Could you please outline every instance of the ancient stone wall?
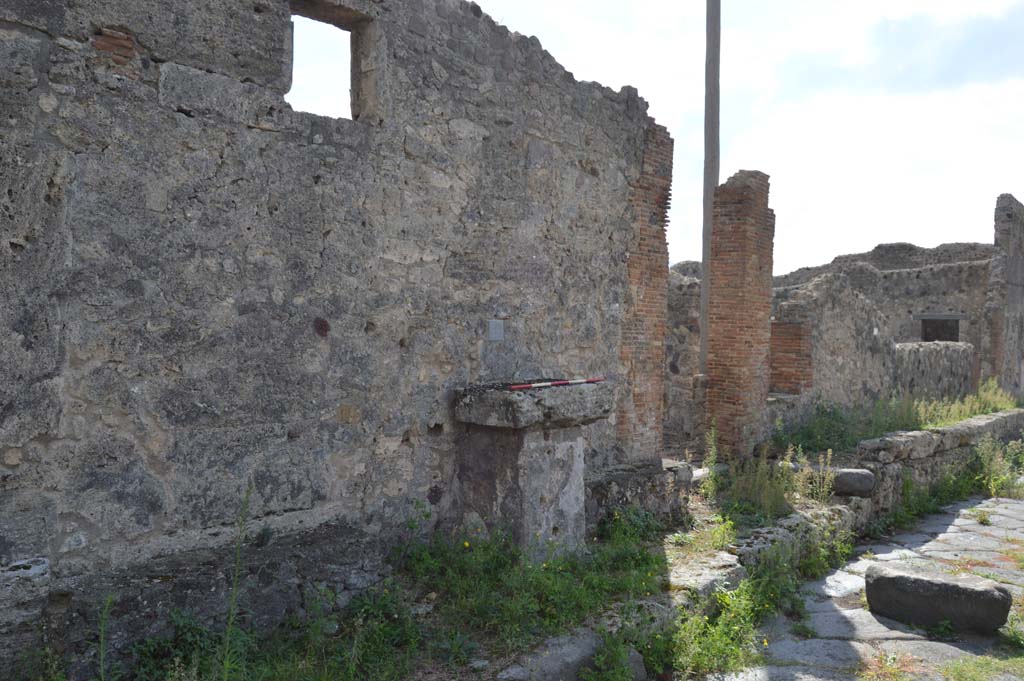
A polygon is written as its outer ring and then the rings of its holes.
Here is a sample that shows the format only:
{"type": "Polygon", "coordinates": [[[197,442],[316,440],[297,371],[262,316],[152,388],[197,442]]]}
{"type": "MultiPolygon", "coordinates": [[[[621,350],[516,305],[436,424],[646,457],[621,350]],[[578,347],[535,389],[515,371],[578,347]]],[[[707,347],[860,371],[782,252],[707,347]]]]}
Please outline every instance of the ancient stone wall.
{"type": "Polygon", "coordinates": [[[790,418],[797,418],[816,403],[836,404],[848,407],[889,395],[893,389],[895,359],[893,341],[881,334],[882,316],[875,304],[855,289],[846,274],[831,274],[818,277],[805,286],[775,289],[773,299],[773,317],[775,325],[799,325],[803,327],[810,346],[810,370],[801,374],[807,380],[799,391],[798,410],[790,418]]]}
{"type": "Polygon", "coordinates": [[[781,287],[805,284],[818,276],[840,270],[857,263],[869,265],[880,271],[918,269],[933,265],[989,260],[996,255],[996,249],[992,244],[978,243],[951,243],[932,248],[919,247],[908,243],[892,243],[877,245],[873,250],[866,253],[837,256],[830,264],[801,268],[789,273],[773,277],[774,287],[781,287]]]}
{"type": "Polygon", "coordinates": [[[222,610],[223,566],[244,501],[251,543],[245,543],[243,585],[258,624],[270,624],[301,602],[304,583],[326,583],[343,599],[380,578],[382,546],[402,536],[408,518],[430,512],[424,530],[455,518],[463,496],[454,472],[457,429],[450,407],[457,390],[471,383],[553,376],[607,376],[630,401],[627,423],[583,426],[588,465],[658,456],[662,377],[634,389],[629,378],[645,371],[664,330],[664,224],[671,143],[632,88],[616,92],[572,78],[534,39],[508,32],[470,3],[455,1],[302,0],[295,9],[353,32],[355,121],[293,112],[282,98],[290,81],[291,13],[287,3],[269,0],[165,3],[147,0],[4,3],[0,8],[0,287],[0,557],[0,658],[37,643],[41,629],[88,667],[88,640],[105,594],[116,594],[110,636],[115,649],[154,630],[172,606],[209,616],[222,610]]]}
{"type": "Polygon", "coordinates": [[[986,436],[1002,441],[1020,439],[1024,421],[1024,410],[1016,409],[971,418],[949,426],[923,431],[899,432],[860,442],[856,452],[857,465],[872,471],[876,480],[870,499],[855,505],[858,528],[864,528],[873,519],[879,518],[897,509],[903,500],[904,479],[909,479],[918,489],[927,488],[940,482],[944,476],[958,473],[970,462],[973,449],[986,436]]]}
{"type": "MultiPolygon", "coordinates": [[[[837,257],[830,265],[799,270],[773,279],[770,351],[770,419],[795,424],[818,402],[850,407],[893,395],[956,397],[976,388],[980,382],[997,375],[1004,387],[1019,393],[1024,387],[1024,288],[1024,230],[1024,208],[1011,196],[1003,195],[996,206],[996,244],[956,243],[929,249],[905,244],[883,244],[868,253],[837,257]],[[956,350],[941,343],[933,347],[918,345],[928,333],[927,324],[940,324],[957,337],[956,350]]],[[[694,399],[693,376],[674,374],[672,369],[691,366],[701,330],[689,322],[693,313],[685,296],[673,298],[670,288],[669,338],[673,340],[667,349],[666,442],[700,446],[687,424],[701,421],[701,404],[694,399]]],[[[685,262],[674,265],[673,272],[700,277],[700,263],[685,262]]]]}
{"type": "Polygon", "coordinates": [[[700,280],[680,274],[673,268],[669,276],[668,299],[668,324],[665,348],[665,396],[664,441],[666,454],[682,458],[687,450],[695,452],[703,449],[703,410],[695,401],[693,378],[699,371],[700,322],[699,318],[700,280]]]}
{"type": "Polygon", "coordinates": [[[975,348],[971,343],[949,342],[918,342],[895,344],[895,391],[904,396],[925,399],[957,399],[977,389],[974,379],[975,348]]]}
{"type": "Polygon", "coordinates": [[[767,432],[766,403],[769,385],[769,360],[773,243],[775,224],[774,212],[768,207],[769,180],[767,175],[754,171],[740,171],[715,191],[710,272],[710,296],[708,322],[708,379],[706,417],[717,429],[721,452],[739,456],[747,455],[767,432]]]}
{"type": "Polygon", "coordinates": [[[1011,195],[1005,194],[998,198],[995,214],[995,243],[998,253],[993,262],[990,285],[985,310],[990,327],[989,350],[991,365],[986,367],[1004,388],[1018,395],[1024,392],[1024,206],[1011,195]]]}

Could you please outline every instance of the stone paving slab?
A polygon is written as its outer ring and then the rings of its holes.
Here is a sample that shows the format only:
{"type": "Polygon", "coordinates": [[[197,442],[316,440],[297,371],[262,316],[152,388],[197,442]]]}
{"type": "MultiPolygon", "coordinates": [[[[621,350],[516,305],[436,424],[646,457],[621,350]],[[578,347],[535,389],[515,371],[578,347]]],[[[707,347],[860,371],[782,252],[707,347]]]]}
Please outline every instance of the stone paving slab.
{"type": "Polygon", "coordinates": [[[982,654],[992,647],[991,642],[981,643],[948,642],[925,640],[890,640],[878,643],[878,649],[885,653],[895,655],[909,655],[932,665],[939,665],[966,657],[974,657],[982,654]]]}
{"type": "Polygon", "coordinates": [[[936,560],[954,562],[966,561],[980,563],[987,563],[998,564],[1002,559],[1002,554],[997,551],[965,550],[957,549],[942,550],[933,549],[922,550],[922,554],[926,557],[936,560]]]}
{"type": "Polygon", "coordinates": [[[889,539],[894,543],[906,548],[912,549],[925,543],[932,539],[932,535],[914,532],[916,533],[902,533],[894,535],[889,539]]]}
{"type": "Polygon", "coordinates": [[[946,547],[952,547],[956,549],[995,551],[1002,551],[1005,547],[1005,542],[977,531],[963,531],[965,532],[939,534],[931,541],[921,547],[921,551],[926,551],[930,548],[946,549],[946,547]]]}
{"type": "MultiPolygon", "coordinates": [[[[864,547],[860,554],[869,553],[874,555],[870,559],[883,561],[894,560],[901,560],[918,556],[914,551],[906,547],[893,543],[895,544],[871,544],[864,547]]],[[[920,543],[925,543],[931,538],[927,535],[920,535],[923,539],[920,543]]]]}
{"type": "Polygon", "coordinates": [[[865,584],[863,576],[851,573],[844,570],[837,570],[823,579],[805,584],[801,589],[805,594],[830,598],[841,598],[858,592],[864,589],[865,584]]]}
{"type": "Polygon", "coordinates": [[[786,639],[769,644],[765,654],[769,661],[776,663],[801,665],[851,671],[856,669],[876,656],[876,650],[866,643],[855,641],[816,639],[799,640],[793,639],[786,639]]]}
{"type": "Polygon", "coordinates": [[[805,623],[822,639],[836,639],[866,641],[896,639],[906,639],[921,640],[925,638],[922,632],[884,617],[877,616],[862,608],[827,612],[817,612],[809,615],[805,623]]]}
{"type": "Polygon", "coordinates": [[[857,677],[854,673],[838,671],[833,671],[802,667],[793,667],[767,666],[763,667],[757,667],[740,672],[721,675],[714,675],[707,677],[708,681],[856,681],[857,677]]]}
{"type": "Polygon", "coordinates": [[[924,519],[912,530],[856,547],[855,558],[838,570],[803,587],[806,615],[800,628],[814,635],[804,640],[793,635],[795,621],[779,616],[761,630],[769,644],[765,651],[766,664],[739,673],[709,677],[721,681],[848,681],[881,660],[899,659],[906,664],[904,679],[943,681],[941,666],[956,660],[985,654],[1000,640],[994,636],[962,635],[954,640],[933,640],[928,633],[871,613],[863,607],[864,572],[874,562],[941,570],[957,574],[973,574],[1000,582],[1014,595],[1015,603],[1024,599],[1024,569],[1009,552],[1024,552],[1024,501],[975,499],[946,507],[942,513],[924,519]],[[978,523],[978,509],[988,511],[987,524],[978,523]]]}

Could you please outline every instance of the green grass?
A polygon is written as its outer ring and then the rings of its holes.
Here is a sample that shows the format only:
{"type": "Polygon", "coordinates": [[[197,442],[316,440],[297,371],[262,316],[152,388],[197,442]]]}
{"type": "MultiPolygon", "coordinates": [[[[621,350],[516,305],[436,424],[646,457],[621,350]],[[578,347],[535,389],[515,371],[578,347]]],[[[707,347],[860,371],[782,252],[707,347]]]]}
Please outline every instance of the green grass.
{"type": "MultiPolygon", "coordinates": [[[[672,637],[674,670],[684,678],[698,677],[715,672],[736,671],[758,662],[768,641],[758,637],[758,627],[769,616],[780,611],[795,618],[805,615],[798,588],[803,579],[820,577],[818,569],[809,572],[806,558],[777,545],[762,555],[758,563],[734,591],[720,591],[712,597],[712,602],[690,614],[684,614],[677,623],[672,637]]],[[[815,554],[811,545],[803,547],[803,554],[817,555],[829,568],[841,565],[850,555],[852,540],[846,536],[826,537],[817,544],[824,547],[825,554],[815,554]]]]}
{"type": "Polygon", "coordinates": [[[941,669],[942,676],[949,681],[988,681],[1002,677],[1019,677],[1024,676],[1024,655],[1015,652],[1011,653],[1005,652],[1000,655],[989,655],[962,659],[945,664],[941,669]]]}
{"type": "Polygon", "coordinates": [[[661,590],[666,569],[664,555],[647,544],[657,536],[655,523],[643,514],[630,512],[614,515],[601,531],[602,541],[591,545],[589,555],[565,555],[537,563],[528,561],[518,547],[508,538],[498,538],[475,544],[436,541],[416,547],[411,551],[403,569],[418,591],[438,593],[435,611],[441,627],[457,628],[472,637],[497,643],[504,652],[513,652],[542,637],[564,631],[604,608],[616,598],[641,597],[661,590]]]}
{"type": "Polygon", "coordinates": [[[710,523],[699,528],[688,532],[677,532],[668,536],[667,540],[671,545],[685,549],[688,553],[697,554],[702,554],[714,551],[720,551],[725,549],[736,541],[737,535],[734,522],[730,519],[719,515],[712,517],[710,523]]]}
{"type": "MultiPolygon", "coordinates": [[[[517,653],[547,636],[562,633],[620,599],[639,598],[661,590],[666,570],[664,555],[654,547],[664,531],[650,515],[635,509],[622,509],[603,524],[588,552],[532,562],[510,538],[498,536],[487,540],[441,539],[409,546],[402,553],[395,580],[364,592],[342,610],[334,609],[335,595],[322,588],[302,618],[294,618],[267,637],[258,638],[246,628],[239,584],[238,549],[231,567],[232,587],[226,607],[228,625],[220,632],[209,630],[183,612],[170,613],[171,634],[136,644],[130,670],[101,667],[106,679],[127,678],[150,681],[388,681],[411,678],[419,664],[429,657],[442,664],[465,665],[476,653],[517,653]],[[417,600],[434,605],[428,616],[414,616],[411,607],[417,600]]],[[[15,678],[27,681],[63,681],[59,663],[39,657],[15,678]]],[[[622,650],[608,637],[593,681],[613,681],[622,650]]],[[[639,633],[634,631],[634,643],[654,659],[657,646],[644,644],[639,633]]]]}
{"type": "Polygon", "coordinates": [[[831,501],[835,474],[831,467],[832,452],[819,456],[817,467],[813,467],[801,449],[789,447],[780,461],[769,459],[766,453],[734,462],[728,474],[718,475],[712,488],[715,496],[709,496],[707,488],[701,490],[701,495],[718,508],[720,515],[738,528],[755,528],[769,525],[775,520],[793,512],[796,506],[809,504],[826,505],[831,501]]]}
{"type": "MultiPolygon", "coordinates": [[[[974,455],[962,463],[960,470],[947,472],[937,483],[929,487],[923,487],[914,483],[910,477],[905,477],[902,483],[901,502],[898,508],[890,514],[873,522],[866,531],[869,536],[878,537],[895,528],[909,528],[922,516],[940,512],[944,506],[977,494],[997,497],[1024,498],[1024,488],[1017,481],[1024,468],[1024,441],[1014,441],[1004,444],[989,435],[984,437],[975,448],[974,455]]],[[[989,524],[992,520],[986,510],[977,510],[973,514],[980,524],[989,524]]]]}
{"type": "Polygon", "coordinates": [[[791,625],[790,630],[793,635],[805,639],[817,638],[818,634],[816,630],[804,621],[799,621],[791,625]]]}
{"type": "Polygon", "coordinates": [[[13,678],[22,681],[66,681],[66,677],[63,660],[51,650],[47,648],[42,648],[29,651],[21,655],[15,662],[12,669],[13,678]]]}
{"type": "Polygon", "coordinates": [[[628,647],[624,639],[620,636],[605,632],[602,636],[602,644],[594,656],[593,668],[581,670],[579,677],[580,681],[630,681],[634,678],[629,666],[628,647]]]}
{"type": "Polygon", "coordinates": [[[845,409],[832,405],[818,405],[809,421],[792,430],[777,432],[773,439],[775,450],[782,451],[789,445],[798,446],[809,452],[821,452],[826,450],[851,451],[861,440],[874,438],[893,431],[926,429],[949,425],[974,416],[992,413],[1017,407],[1019,401],[1009,393],[999,388],[994,379],[984,383],[977,392],[957,400],[915,400],[907,398],[879,400],[869,407],[857,409],[845,409]]]}

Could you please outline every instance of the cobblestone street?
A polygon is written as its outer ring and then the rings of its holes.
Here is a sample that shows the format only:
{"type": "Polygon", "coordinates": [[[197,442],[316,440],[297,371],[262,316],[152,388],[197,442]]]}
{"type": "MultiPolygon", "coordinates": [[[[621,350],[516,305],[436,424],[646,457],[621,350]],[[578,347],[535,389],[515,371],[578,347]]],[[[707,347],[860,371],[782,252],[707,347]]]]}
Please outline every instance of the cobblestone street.
{"type": "MultiPolygon", "coordinates": [[[[822,580],[804,585],[807,618],[800,624],[780,615],[764,629],[766,666],[714,678],[724,681],[842,681],[854,679],[948,679],[945,667],[953,661],[998,655],[999,637],[972,635],[942,636],[936,632],[926,632],[874,614],[866,609],[864,574],[874,561],[936,569],[959,574],[973,574],[999,582],[1013,594],[1015,613],[1024,597],[1024,502],[1005,499],[974,499],[947,507],[944,513],[926,517],[911,531],[895,534],[885,540],[858,545],[854,559],[822,580]]],[[[991,677],[1006,681],[1023,677],[1004,673],[991,677]]]]}

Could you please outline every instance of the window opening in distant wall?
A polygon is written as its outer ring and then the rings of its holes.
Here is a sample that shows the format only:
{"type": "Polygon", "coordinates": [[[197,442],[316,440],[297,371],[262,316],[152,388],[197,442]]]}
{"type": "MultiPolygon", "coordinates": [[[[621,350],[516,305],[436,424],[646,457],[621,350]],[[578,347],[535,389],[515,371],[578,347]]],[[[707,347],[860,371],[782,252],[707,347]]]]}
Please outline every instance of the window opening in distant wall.
{"type": "Polygon", "coordinates": [[[381,83],[385,82],[388,59],[384,34],[373,17],[342,5],[335,0],[291,0],[290,4],[293,15],[293,86],[286,99],[297,110],[335,117],[343,117],[375,125],[383,121],[383,102],[379,92],[381,83]]]}
{"type": "Polygon", "coordinates": [[[355,118],[351,85],[351,34],[340,27],[294,14],[293,27],[292,86],[285,99],[295,110],[335,118],[355,118]]]}
{"type": "Polygon", "coordinates": [[[922,341],[928,342],[937,341],[948,341],[959,342],[959,319],[949,319],[923,318],[921,321],[921,335],[922,341]]]}

